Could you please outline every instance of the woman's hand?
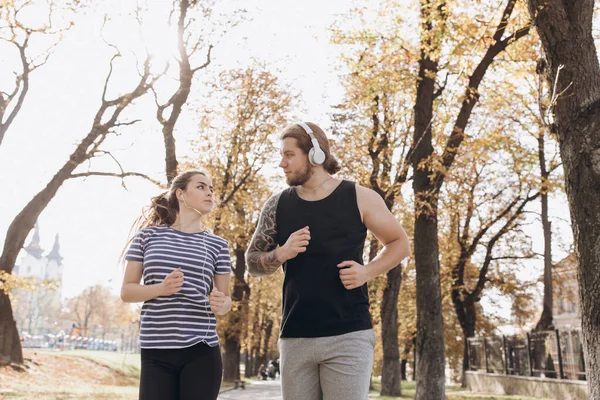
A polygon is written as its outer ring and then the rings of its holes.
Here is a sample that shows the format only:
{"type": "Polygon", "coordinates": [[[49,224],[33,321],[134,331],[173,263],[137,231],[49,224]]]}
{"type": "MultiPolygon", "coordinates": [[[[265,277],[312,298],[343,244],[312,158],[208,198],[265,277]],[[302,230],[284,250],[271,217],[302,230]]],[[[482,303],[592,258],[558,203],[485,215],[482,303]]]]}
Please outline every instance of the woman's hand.
{"type": "Polygon", "coordinates": [[[160,284],[160,296],[167,296],[171,295],[180,291],[183,285],[183,272],[180,267],[167,275],[164,280],[160,284]]]}
{"type": "Polygon", "coordinates": [[[230,296],[225,295],[224,293],[215,288],[214,288],[209,297],[212,312],[216,315],[222,315],[228,312],[231,308],[231,300],[230,296]]]}

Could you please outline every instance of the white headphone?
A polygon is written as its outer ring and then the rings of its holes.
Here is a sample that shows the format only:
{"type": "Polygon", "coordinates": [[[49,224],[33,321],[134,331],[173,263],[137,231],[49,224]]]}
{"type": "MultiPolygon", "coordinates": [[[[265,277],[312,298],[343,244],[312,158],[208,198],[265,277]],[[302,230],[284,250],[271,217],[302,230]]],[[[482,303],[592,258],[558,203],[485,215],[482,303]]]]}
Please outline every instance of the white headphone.
{"type": "MultiPolygon", "coordinates": [[[[211,264],[208,260],[208,247],[206,243],[206,238],[204,237],[208,234],[205,230],[204,232],[201,232],[202,243],[204,248],[203,261],[206,264],[211,264]]],[[[184,194],[182,192],[181,199],[187,208],[189,208],[195,211],[201,216],[205,215],[204,214],[195,208],[189,206],[186,201],[185,198],[184,194]]],[[[214,290],[214,279],[210,281],[209,287],[209,291],[211,291],[211,286],[214,290]]],[[[207,299],[207,301],[210,305],[210,293],[207,299]]],[[[207,329],[207,331],[204,338],[205,340],[209,333],[207,329]]]]}
{"type": "Polygon", "coordinates": [[[308,156],[309,161],[312,165],[317,166],[323,164],[326,158],[326,156],[322,149],[321,149],[317,140],[313,133],[312,129],[304,122],[299,122],[298,125],[302,127],[309,136],[311,140],[313,146],[310,150],[308,156]]]}
{"type": "Polygon", "coordinates": [[[189,206],[186,201],[185,198],[184,194],[182,192],[181,201],[182,199],[186,207],[195,211],[201,216],[205,215],[204,214],[195,208],[189,206]]]}

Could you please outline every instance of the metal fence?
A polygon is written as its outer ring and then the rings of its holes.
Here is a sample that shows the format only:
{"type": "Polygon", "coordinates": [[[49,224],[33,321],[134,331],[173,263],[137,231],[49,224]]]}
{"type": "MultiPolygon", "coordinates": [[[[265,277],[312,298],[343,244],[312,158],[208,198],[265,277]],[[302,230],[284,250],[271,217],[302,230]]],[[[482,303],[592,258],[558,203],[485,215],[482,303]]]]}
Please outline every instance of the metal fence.
{"type": "Polygon", "coordinates": [[[128,335],[122,334],[118,338],[111,340],[94,337],[60,334],[55,335],[51,334],[44,334],[32,335],[25,333],[21,335],[21,343],[23,348],[40,348],[60,350],[98,350],[131,353],[139,353],[140,351],[137,335],[128,335]]]}
{"type": "Polygon", "coordinates": [[[585,366],[581,333],[579,330],[565,331],[553,330],[555,331],[534,332],[521,335],[482,337],[468,338],[468,348],[469,370],[510,375],[532,376],[561,379],[586,380],[585,366]]]}

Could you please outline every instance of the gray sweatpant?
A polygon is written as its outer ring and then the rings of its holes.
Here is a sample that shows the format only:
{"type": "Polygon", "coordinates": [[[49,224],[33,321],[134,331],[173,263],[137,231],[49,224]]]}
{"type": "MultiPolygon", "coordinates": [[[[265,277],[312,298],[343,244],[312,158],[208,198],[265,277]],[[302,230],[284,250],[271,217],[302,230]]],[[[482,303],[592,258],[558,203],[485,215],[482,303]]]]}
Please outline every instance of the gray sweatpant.
{"type": "Polygon", "coordinates": [[[373,353],[376,342],[376,338],[372,329],[368,329],[330,337],[306,338],[279,338],[281,383],[284,400],[364,400],[368,398],[369,385],[373,362],[373,353]]]}

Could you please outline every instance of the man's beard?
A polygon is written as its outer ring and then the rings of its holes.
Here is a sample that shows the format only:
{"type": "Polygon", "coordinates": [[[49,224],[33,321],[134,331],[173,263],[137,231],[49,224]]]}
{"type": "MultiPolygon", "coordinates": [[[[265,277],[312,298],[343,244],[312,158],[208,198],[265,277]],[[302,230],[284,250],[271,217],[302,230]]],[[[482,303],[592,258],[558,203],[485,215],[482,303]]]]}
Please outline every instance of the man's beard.
{"type": "Polygon", "coordinates": [[[298,186],[303,184],[310,179],[312,175],[312,171],[310,166],[307,162],[304,169],[296,173],[286,176],[286,183],[290,186],[298,186]]]}

